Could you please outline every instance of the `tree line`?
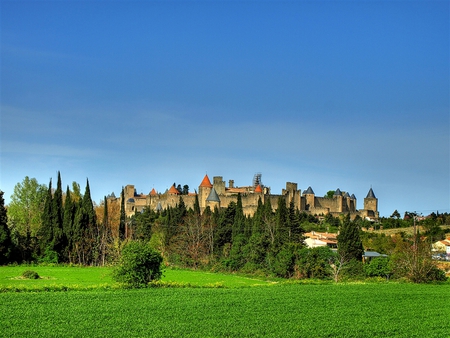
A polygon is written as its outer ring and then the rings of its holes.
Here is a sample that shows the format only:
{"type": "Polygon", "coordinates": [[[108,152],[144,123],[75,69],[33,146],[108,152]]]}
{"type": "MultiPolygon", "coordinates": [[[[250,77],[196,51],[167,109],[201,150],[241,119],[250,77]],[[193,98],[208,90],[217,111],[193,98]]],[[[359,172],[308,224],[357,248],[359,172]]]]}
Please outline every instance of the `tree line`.
{"type": "MultiPolygon", "coordinates": [[[[145,241],[161,253],[166,264],[194,268],[200,268],[276,275],[281,277],[318,278],[332,277],[336,279],[345,271],[348,275],[364,273],[361,262],[364,251],[363,246],[391,255],[408,245],[408,237],[392,244],[392,238],[370,238],[360,229],[371,224],[358,217],[352,221],[349,214],[338,217],[326,214],[322,219],[298,210],[291,202],[288,206],[281,196],[275,209],[268,200],[265,204],[260,200],[253,216],[244,215],[240,193],[227,207],[201,210],[197,196],[193,208],[187,208],[181,195],[176,206],[157,211],[147,207],[128,218],[125,213],[124,192],[122,188],[121,199],[111,200],[105,197],[98,205],[92,201],[88,179],[83,195],[79,185],[75,182],[63,192],[60,173],[58,172],[56,188],[52,188],[52,179],[47,187],[28,177],[16,185],[9,206],[4,207],[3,193],[1,193],[0,264],[20,262],[69,263],[87,265],[105,265],[117,261],[124,243],[131,241],[145,241]],[[304,231],[317,230],[339,232],[337,254],[327,247],[310,249],[304,246],[304,231]]],[[[378,274],[385,275],[386,265],[376,270],[378,274]]]]}

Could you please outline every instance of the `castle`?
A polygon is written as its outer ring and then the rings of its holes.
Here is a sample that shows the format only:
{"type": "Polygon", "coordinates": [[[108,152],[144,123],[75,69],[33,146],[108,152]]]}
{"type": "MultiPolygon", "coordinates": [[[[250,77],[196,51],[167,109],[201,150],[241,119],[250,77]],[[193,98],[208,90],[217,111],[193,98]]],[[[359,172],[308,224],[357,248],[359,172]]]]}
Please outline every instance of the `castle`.
{"type": "MultiPolygon", "coordinates": [[[[356,216],[375,221],[379,218],[378,201],[371,187],[364,201],[364,208],[357,211],[357,200],[354,194],[350,195],[337,189],[332,197],[317,197],[311,187],[302,192],[297,187],[297,183],[288,182],[280,195],[271,194],[270,188],[261,185],[261,174],[256,174],[252,186],[234,187],[234,180],[229,180],[228,188],[223,180],[222,176],[214,176],[212,184],[207,174],[203,179],[198,188],[198,192],[182,195],[173,185],[165,193],[157,193],[153,187],[149,194],[137,194],[133,184],[124,187],[125,211],[127,216],[131,216],[136,212],[141,212],[146,206],[156,211],[175,206],[179,201],[180,195],[187,208],[193,208],[197,196],[202,212],[207,206],[213,211],[215,207],[226,208],[232,201],[237,202],[237,195],[241,195],[244,214],[251,216],[255,213],[260,198],[263,204],[269,201],[273,209],[277,208],[279,197],[284,198],[287,208],[292,201],[296,209],[318,216],[330,214],[336,216],[349,213],[353,220],[356,216]]],[[[109,198],[119,200],[114,197],[109,198]]]]}

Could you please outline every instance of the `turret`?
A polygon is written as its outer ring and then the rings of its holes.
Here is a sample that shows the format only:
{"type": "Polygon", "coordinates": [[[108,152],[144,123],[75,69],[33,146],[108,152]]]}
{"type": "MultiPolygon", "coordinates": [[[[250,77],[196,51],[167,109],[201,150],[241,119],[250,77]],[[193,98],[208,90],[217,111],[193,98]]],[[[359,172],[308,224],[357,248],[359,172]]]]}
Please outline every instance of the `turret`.
{"type": "Polygon", "coordinates": [[[365,199],[364,200],[364,209],[369,211],[373,211],[374,215],[378,213],[378,200],[375,195],[371,187],[365,199]]]}
{"type": "Polygon", "coordinates": [[[199,202],[201,209],[204,209],[206,206],[206,200],[210,194],[213,187],[213,186],[210,181],[208,175],[205,175],[204,179],[202,181],[199,186],[198,196],[199,202]]]}

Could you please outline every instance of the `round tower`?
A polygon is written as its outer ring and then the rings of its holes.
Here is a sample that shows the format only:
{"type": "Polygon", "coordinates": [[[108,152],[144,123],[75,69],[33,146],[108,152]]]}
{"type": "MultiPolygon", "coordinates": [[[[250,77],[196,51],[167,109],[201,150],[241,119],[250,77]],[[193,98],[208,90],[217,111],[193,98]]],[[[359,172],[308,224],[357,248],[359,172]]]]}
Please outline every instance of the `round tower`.
{"type": "Polygon", "coordinates": [[[213,186],[210,181],[208,176],[207,173],[199,186],[198,194],[198,198],[199,202],[201,208],[203,209],[207,206],[206,200],[210,194],[213,187],[213,186]]]}

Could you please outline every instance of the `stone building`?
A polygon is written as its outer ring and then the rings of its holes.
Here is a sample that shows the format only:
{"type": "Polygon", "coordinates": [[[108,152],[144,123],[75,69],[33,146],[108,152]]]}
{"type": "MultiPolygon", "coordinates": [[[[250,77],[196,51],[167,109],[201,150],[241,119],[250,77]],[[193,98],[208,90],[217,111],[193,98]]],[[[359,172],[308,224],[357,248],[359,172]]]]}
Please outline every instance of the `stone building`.
{"type": "Polygon", "coordinates": [[[197,193],[191,193],[187,195],[180,195],[179,191],[172,185],[165,193],[157,193],[154,188],[149,194],[137,194],[133,185],[127,185],[124,189],[125,207],[126,215],[130,216],[148,207],[156,211],[165,209],[170,206],[175,207],[181,197],[187,208],[193,208],[197,196],[202,211],[209,206],[213,211],[215,207],[226,208],[232,201],[236,202],[238,194],[240,194],[244,213],[251,216],[255,213],[260,199],[264,204],[270,201],[272,208],[276,210],[280,196],[284,199],[288,208],[291,201],[298,210],[318,216],[329,214],[336,216],[349,213],[353,220],[358,214],[362,218],[377,220],[379,216],[378,207],[378,201],[371,187],[364,201],[364,209],[357,210],[357,200],[355,196],[337,189],[332,197],[317,197],[310,186],[303,192],[297,187],[297,183],[288,182],[280,195],[271,194],[270,188],[262,185],[258,179],[252,186],[236,187],[233,180],[229,180],[227,187],[221,176],[215,176],[212,183],[206,174],[198,188],[197,193]]]}

